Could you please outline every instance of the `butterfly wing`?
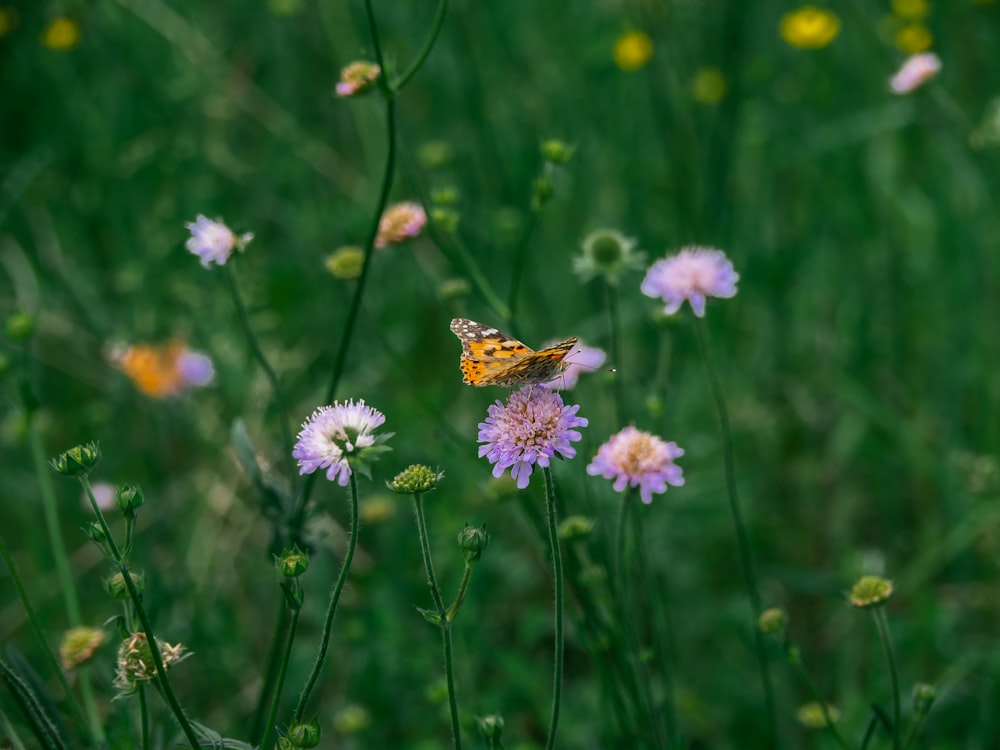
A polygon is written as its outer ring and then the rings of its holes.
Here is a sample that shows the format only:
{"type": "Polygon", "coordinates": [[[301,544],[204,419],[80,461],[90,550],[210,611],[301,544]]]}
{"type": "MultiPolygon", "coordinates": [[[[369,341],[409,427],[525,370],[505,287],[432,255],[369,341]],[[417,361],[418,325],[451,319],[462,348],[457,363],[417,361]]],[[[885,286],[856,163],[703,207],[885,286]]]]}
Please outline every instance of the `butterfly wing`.
{"type": "Polygon", "coordinates": [[[466,319],[453,319],[450,326],[451,330],[461,340],[463,347],[460,363],[464,383],[479,387],[490,385],[506,385],[499,380],[514,366],[535,352],[520,341],[491,327],[466,319]]]}
{"type": "Polygon", "coordinates": [[[572,337],[554,345],[530,354],[515,363],[491,380],[489,384],[511,387],[517,385],[525,385],[546,383],[557,377],[566,367],[565,359],[577,342],[577,337],[572,337]]]}

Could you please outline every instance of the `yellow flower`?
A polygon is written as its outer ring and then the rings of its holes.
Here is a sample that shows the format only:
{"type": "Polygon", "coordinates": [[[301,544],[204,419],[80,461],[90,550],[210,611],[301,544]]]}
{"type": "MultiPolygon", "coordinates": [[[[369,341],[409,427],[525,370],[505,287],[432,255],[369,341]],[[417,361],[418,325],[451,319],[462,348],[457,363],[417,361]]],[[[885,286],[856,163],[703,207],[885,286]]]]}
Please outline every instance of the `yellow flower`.
{"type": "Polygon", "coordinates": [[[841,24],[839,17],[831,12],[812,6],[804,6],[796,10],[786,13],[781,19],[779,26],[779,32],[784,41],[793,46],[803,49],[820,49],[830,44],[839,33],[841,24]]]}
{"type": "Polygon", "coordinates": [[[895,44],[898,49],[908,54],[914,54],[928,50],[933,44],[933,36],[927,27],[919,23],[903,25],[898,31],[895,38],[895,44]]]}
{"type": "Polygon", "coordinates": [[[17,9],[11,6],[0,8],[0,37],[6,36],[17,24],[19,17],[17,9]]]}
{"type": "Polygon", "coordinates": [[[80,29],[76,22],[64,17],[54,19],[48,24],[43,31],[41,38],[43,44],[53,50],[69,50],[78,44],[80,36],[80,29]]]}
{"type": "Polygon", "coordinates": [[[615,42],[613,53],[614,63],[623,71],[630,72],[638,70],[645,66],[652,56],[654,51],[652,39],[642,31],[629,31],[621,35],[615,42]]]}
{"type": "Polygon", "coordinates": [[[924,19],[929,13],[930,9],[926,0],[892,0],[892,10],[895,15],[901,18],[916,20],[924,19]]]}
{"type": "Polygon", "coordinates": [[[718,103],[725,95],[727,88],[727,80],[719,69],[711,67],[698,69],[693,82],[692,87],[695,100],[705,104],[713,105],[718,103]]]}

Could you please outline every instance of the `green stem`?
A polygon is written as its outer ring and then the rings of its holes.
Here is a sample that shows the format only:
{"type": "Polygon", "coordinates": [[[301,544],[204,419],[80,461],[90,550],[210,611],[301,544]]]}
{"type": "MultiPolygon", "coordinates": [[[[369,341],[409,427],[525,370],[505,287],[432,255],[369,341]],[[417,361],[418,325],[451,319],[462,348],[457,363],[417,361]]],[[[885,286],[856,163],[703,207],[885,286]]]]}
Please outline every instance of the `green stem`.
{"type": "Polygon", "coordinates": [[[899,733],[901,717],[901,711],[899,685],[897,669],[893,646],[884,609],[882,606],[874,606],[872,613],[874,618],[885,655],[890,674],[893,706],[893,720],[892,733],[894,750],[900,750],[900,740],[899,733]]]}
{"type": "Polygon", "coordinates": [[[143,606],[140,592],[136,588],[127,565],[120,561],[118,567],[129,592],[132,603],[136,613],[139,617],[156,670],[159,686],[170,708],[192,748],[199,748],[199,741],[197,735],[187,718],[175,695],[167,675],[158,646],[152,630],[151,623],[143,606]]]}
{"type": "Polygon", "coordinates": [[[280,667],[283,638],[288,622],[289,609],[282,604],[279,608],[268,652],[267,667],[261,687],[254,713],[250,735],[254,745],[261,746],[265,715],[268,705],[267,697],[271,695],[276,679],[276,674],[280,667]]]}
{"type": "Polygon", "coordinates": [[[446,618],[449,622],[453,621],[464,600],[465,596],[471,576],[473,565],[466,561],[465,570],[455,600],[446,612],[446,618]]]}
{"type": "MultiPolygon", "coordinates": [[[[613,367],[619,367],[620,357],[620,318],[618,310],[617,285],[606,283],[610,329],[610,336],[609,353],[613,367]]],[[[614,381],[614,392],[617,416],[619,425],[624,425],[626,421],[626,416],[624,382],[620,376],[615,376],[614,381]]]]}
{"type": "MultiPolygon", "coordinates": [[[[518,297],[525,264],[528,242],[537,222],[538,211],[533,205],[523,225],[518,241],[513,250],[513,266],[511,284],[507,307],[510,313],[510,321],[512,325],[516,313],[518,297]]],[[[515,328],[515,335],[518,333],[515,328]]]]}
{"type": "MultiPolygon", "coordinates": [[[[40,625],[25,588],[8,549],[5,540],[0,535],[0,555],[3,559],[29,621],[34,634],[42,649],[44,654],[66,695],[75,716],[81,727],[85,727],[84,715],[69,685],[63,670],[40,625]]],[[[100,721],[96,724],[100,729],[100,721]]],[[[103,741],[103,733],[100,737],[103,741]]]]}
{"type": "Polygon", "coordinates": [[[293,722],[297,723],[301,721],[310,695],[315,686],[324,665],[330,639],[334,619],[339,601],[353,558],[357,543],[358,531],[358,495],[356,474],[353,470],[350,475],[350,531],[347,551],[337,581],[332,591],[323,627],[321,641],[313,667],[301,694],[293,715],[293,722]]]}
{"type": "Polygon", "coordinates": [[[140,720],[142,744],[143,750],[149,750],[150,746],[149,728],[149,716],[147,699],[144,685],[140,684],[138,687],[138,694],[140,713],[140,720]]]}
{"type": "MultiPolygon", "coordinates": [[[[263,370],[272,388],[273,396],[278,412],[278,418],[282,441],[283,454],[286,458],[290,455],[292,448],[292,440],[288,425],[288,415],[277,375],[263,351],[251,324],[250,319],[232,268],[228,264],[222,266],[222,274],[237,311],[238,317],[246,339],[253,355],[263,370]]],[[[293,467],[289,464],[292,484],[294,484],[296,477],[293,467]]]]}
{"type": "Polygon", "coordinates": [[[564,655],[564,595],[563,566],[557,528],[556,494],[554,481],[550,467],[543,467],[542,471],[545,481],[546,511],[553,568],[555,605],[554,622],[554,650],[553,693],[550,722],[546,750],[554,750],[559,717],[563,677],[564,655]]]}
{"type": "Polygon", "coordinates": [[[263,738],[259,745],[260,750],[267,750],[274,727],[288,665],[295,636],[301,608],[292,609],[292,616],[277,678],[270,708],[264,729],[263,738]]]}
{"type": "Polygon", "coordinates": [[[774,697],[764,637],[757,625],[757,619],[762,609],[749,541],[738,498],[733,453],[732,436],[727,409],[718,375],[709,351],[702,319],[694,316],[694,327],[699,348],[709,379],[719,419],[722,439],[726,484],[731,514],[735,526],[742,571],[752,610],[752,628],[755,638],[755,647],[764,695],[769,734],[769,746],[774,747],[777,739],[774,697]]]}
{"type": "Polygon", "coordinates": [[[629,501],[631,497],[631,493],[626,493],[622,498],[618,518],[615,551],[615,572],[618,589],[624,596],[625,588],[625,561],[626,539],[626,528],[629,511],[629,501]]]}
{"type": "Polygon", "coordinates": [[[391,85],[391,89],[394,94],[399,93],[419,70],[429,55],[436,41],[445,17],[448,4],[447,0],[439,0],[432,26],[423,47],[414,61],[404,73],[391,85]]]}
{"type": "Polygon", "coordinates": [[[96,500],[88,477],[85,475],[79,477],[80,484],[83,488],[107,540],[112,553],[112,559],[115,564],[123,564],[125,560],[113,537],[109,526],[96,500]]]}
{"type": "Polygon", "coordinates": [[[796,669],[800,676],[806,684],[815,702],[819,705],[827,726],[841,747],[845,750],[852,750],[837,728],[826,701],[823,697],[801,659],[798,649],[791,642],[786,642],[785,646],[786,656],[788,660],[796,669]]]}
{"type": "MultiPolygon", "coordinates": [[[[446,611],[434,571],[421,493],[413,493],[413,500],[427,582],[439,617],[439,625],[442,635],[445,665],[452,729],[453,745],[456,750],[461,750],[461,732],[455,684],[451,632],[451,622],[446,611]]],[[[465,571],[468,575],[469,565],[465,571]]]]}
{"type": "MultiPolygon", "coordinates": [[[[510,308],[500,300],[476,262],[473,255],[456,232],[451,243],[452,248],[456,251],[468,277],[476,289],[478,294],[492,311],[507,325],[511,325],[513,316],[510,308]]],[[[436,241],[438,245],[442,245],[441,241],[436,241]]]]}

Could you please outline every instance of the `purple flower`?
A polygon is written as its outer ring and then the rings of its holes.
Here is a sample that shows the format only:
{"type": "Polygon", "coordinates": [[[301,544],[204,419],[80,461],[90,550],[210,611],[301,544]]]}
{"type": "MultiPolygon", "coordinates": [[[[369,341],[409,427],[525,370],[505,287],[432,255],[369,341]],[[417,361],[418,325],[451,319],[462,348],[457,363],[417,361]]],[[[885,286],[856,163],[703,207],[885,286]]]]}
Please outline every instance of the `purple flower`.
{"type": "Polygon", "coordinates": [[[560,395],[542,386],[529,386],[511,394],[506,405],[498,401],[489,407],[487,420],[479,425],[478,442],[485,444],[479,447],[478,457],[486,456],[494,466],[493,476],[499,479],[508,468],[520,489],[526,488],[535,464],[548,468],[551,459],[556,453],[565,458],[573,458],[577,452],[569,443],[581,440],[581,434],[573,428],[586,426],[589,420],[576,416],[579,405],[565,406],[560,395]]]}
{"type": "Polygon", "coordinates": [[[184,387],[204,387],[211,383],[215,374],[214,367],[211,359],[203,353],[191,350],[185,350],[179,356],[175,365],[179,374],[184,387]]]}
{"type": "MultiPolygon", "coordinates": [[[[563,360],[567,367],[557,376],[543,385],[554,390],[570,390],[574,388],[581,374],[591,372],[602,366],[607,356],[605,352],[599,348],[587,346],[581,342],[577,342],[563,360]]],[[[557,342],[551,342],[547,346],[557,342]]]]}
{"type": "Polygon", "coordinates": [[[714,248],[697,246],[686,246],[675,255],[656,261],[649,269],[641,285],[641,292],[647,296],[663,298],[665,303],[664,313],[674,314],[686,299],[697,317],[704,317],[706,297],[730,298],[736,294],[736,283],[739,278],[730,262],[722,251],[714,248]]]}
{"type": "Polygon", "coordinates": [[[387,208],[381,217],[374,245],[378,248],[383,248],[390,244],[396,244],[419,235],[427,221],[426,213],[419,203],[407,201],[395,204],[387,208]]]}
{"type": "Polygon", "coordinates": [[[931,78],[937,75],[941,68],[941,60],[934,52],[926,52],[913,55],[906,59],[901,67],[889,81],[890,90],[896,94],[906,94],[918,88],[931,78]]]}
{"type": "Polygon", "coordinates": [[[293,457],[297,459],[301,474],[312,473],[319,469],[326,469],[326,478],[346,487],[354,469],[370,477],[367,463],[369,459],[374,460],[375,454],[389,449],[381,444],[393,434],[373,435],[374,430],[385,422],[383,414],[365,404],[363,400],[356,402],[351,400],[344,403],[336,402],[331,406],[318,407],[303,424],[293,451],[293,457]]]}
{"type": "Polygon", "coordinates": [[[253,233],[247,233],[237,236],[224,223],[210,220],[199,214],[195,222],[185,224],[192,236],[188,239],[185,245],[188,250],[200,258],[202,266],[207,268],[214,262],[219,265],[224,265],[231,255],[234,249],[242,251],[253,238],[253,233]]]}
{"type": "Polygon", "coordinates": [[[600,447],[597,454],[587,468],[588,474],[614,480],[613,488],[621,493],[627,486],[639,488],[642,501],[647,504],[651,503],[653,493],[666,493],[667,485],[680,486],[684,484],[681,468],[672,462],[685,453],[673,442],[666,443],[655,435],[629,426],[614,435],[600,447]]]}

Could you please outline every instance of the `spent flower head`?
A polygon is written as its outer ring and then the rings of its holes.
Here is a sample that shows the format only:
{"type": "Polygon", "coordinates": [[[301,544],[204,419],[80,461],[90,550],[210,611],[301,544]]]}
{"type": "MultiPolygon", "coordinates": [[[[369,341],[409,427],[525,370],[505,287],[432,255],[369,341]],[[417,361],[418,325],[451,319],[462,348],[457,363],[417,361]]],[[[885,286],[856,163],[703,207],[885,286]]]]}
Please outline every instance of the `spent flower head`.
{"type": "Polygon", "coordinates": [[[652,502],[652,495],[667,492],[667,485],[680,486],[684,484],[681,468],[673,462],[685,453],[673,442],[665,442],[653,434],[629,426],[614,435],[600,447],[597,454],[587,468],[588,474],[614,480],[613,488],[621,493],[627,487],[638,487],[642,502],[648,504],[652,502]]]}
{"type": "MultiPolygon", "coordinates": [[[[563,361],[565,367],[559,375],[543,385],[554,390],[570,390],[574,388],[582,374],[592,372],[601,367],[608,356],[602,349],[587,346],[579,340],[570,350],[563,361]]],[[[546,347],[558,342],[551,341],[546,347]]]]}
{"type": "Polygon", "coordinates": [[[355,61],[342,68],[340,75],[340,79],[335,88],[337,96],[348,97],[359,95],[368,91],[373,87],[382,72],[378,64],[367,61],[355,61]]]}
{"type": "Polygon", "coordinates": [[[926,52],[913,55],[906,59],[900,68],[892,77],[889,82],[889,87],[892,92],[900,95],[910,93],[938,74],[941,68],[941,60],[937,55],[931,52],[926,52]]]}
{"type": "MultiPolygon", "coordinates": [[[[118,650],[116,674],[114,685],[127,695],[134,692],[139,682],[152,680],[156,675],[156,668],[145,632],[137,632],[124,639],[118,650]]],[[[165,671],[191,654],[182,644],[172,645],[157,638],[156,642],[165,671]]]]}
{"type": "Polygon", "coordinates": [[[483,443],[479,448],[478,455],[486,458],[494,465],[493,476],[499,478],[509,468],[519,490],[527,487],[534,466],[548,467],[553,456],[572,458],[577,454],[571,443],[580,440],[582,436],[575,428],[587,426],[589,420],[577,416],[579,405],[565,406],[560,395],[542,386],[529,386],[511,394],[506,404],[499,401],[489,407],[487,420],[479,424],[478,442],[483,443]]]}
{"type": "Polygon", "coordinates": [[[102,629],[82,626],[69,629],[65,635],[59,649],[60,663],[64,670],[71,670],[90,660],[98,648],[104,641],[104,634],[102,629]]]}
{"type": "Polygon", "coordinates": [[[418,236],[426,224],[427,218],[425,211],[419,203],[407,201],[395,204],[387,208],[381,217],[375,242],[375,247],[382,248],[390,244],[398,244],[409,238],[418,236]]]}
{"type": "Polygon", "coordinates": [[[213,262],[219,265],[224,265],[235,249],[241,253],[253,238],[252,232],[237,236],[224,222],[210,220],[203,215],[199,214],[194,222],[185,223],[185,227],[191,232],[191,236],[184,245],[193,254],[198,256],[203,267],[208,268],[213,262]]]}
{"type": "Polygon", "coordinates": [[[337,482],[340,486],[346,486],[353,471],[357,471],[370,478],[369,463],[377,459],[377,454],[389,450],[383,443],[391,437],[393,433],[375,434],[375,430],[386,421],[382,413],[365,404],[364,400],[350,400],[343,403],[336,402],[331,406],[318,407],[303,424],[293,451],[293,456],[297,461],[301,474],[308,474],[324,468],[328,480],[337,482]]]}
{"type": "Polygon", "coordinates": [[[893,591],[893,583],[887,579],[876,576],[864,576],[855,583],[850,592],[848,598],[851,605],[857,608],[867,608],[879,606],[889,599],[893,591]]]}
{"type": "Polygon", "coordinates": [[[616,284],[622,273],[627,270],[641,270],[645,261],[645,254],[636,250],[637,240],[625,236],[615,229],[603,228],[593,231],[585,237],[582,243],[582,254],[573,260],[573,270],[585,282],[602,275],[609,284],[616,284]]]}
{"type": "Polygon", "coordinates": [[[660,298],[665,302],[664,313],[670,315],[676,312],[684,301],[688,301],[696,316],[703,317],[707,297],[730,298],[736,295],[736,283],[739,277],[723,251],[714,248],[698,246],[686,246],[674,255],[656,261],[649,269],[641,285],[642,293],[652,298],[660,298]]]}

